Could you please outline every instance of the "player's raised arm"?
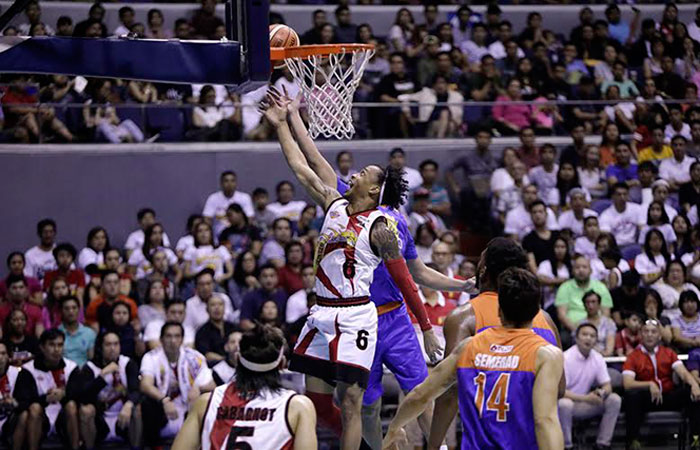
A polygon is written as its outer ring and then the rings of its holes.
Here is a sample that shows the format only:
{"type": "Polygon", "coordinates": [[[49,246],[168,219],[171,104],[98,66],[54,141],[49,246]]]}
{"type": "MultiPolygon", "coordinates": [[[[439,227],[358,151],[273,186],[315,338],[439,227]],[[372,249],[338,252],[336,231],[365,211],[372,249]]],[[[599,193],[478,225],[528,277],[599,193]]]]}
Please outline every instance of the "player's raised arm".
{"type": "Polygon", "coordinates": [[[398,445],[405,437],[403,427],[411,421],[415,419],[424,411],[428,404],[450,388],[456,381],[457,362],[464,346],[469,340],[465,340],[458,348],[439,364],[435,368],[430,374],[427,379],[408,394],[400,405],[393,420],[389,426],[382,445],[382,449],[398,449],[398,445]]]}
{"type": "Polygon", "coordinates": [[[313,140],[310,136],[301,116],[299,108],[301,101],[302,95],[301,93],[294,99],[289,98],[287,106],[289,122],[297,142],[311,169],[317,174],[324,184],[331,187],[335,187],[337,183],[336,173],[331,165],[320,152],[313,140]]]}
{"type": "Polygon", "coordinates": [[[265,117],[276,130],[281,147],[288,164],[294,173],[296,177],[316,203],[325,208],[334,200],[341,196],[336,189],[323,183],[319,177],[308,165],[304,156],[294,138],[287,122],[287,111],[286,106],[275,92],[271,91],[266,98],[265,104],[261,108],[264,112],[265,117]]]}
{"type": "Polygon", "coordinates": [[[171,448],[173,450],[196,450],[200,448],[201,430],[201,426],[204,420],[204,417],[211,393],[207,393],[199,397],[194,403],[175,439],[171,448]]]}
{"type": "Polygon", "coordinates": [[[539,450],[560,450],[564,448],[563,434],[558,417],[558,392],[551,387],[558,384],[563,373],[563,354],[560,349],[552,345],[547,345],[539,349],[537,353],[536,374],[532,395],[536,437],[539,450]]]}

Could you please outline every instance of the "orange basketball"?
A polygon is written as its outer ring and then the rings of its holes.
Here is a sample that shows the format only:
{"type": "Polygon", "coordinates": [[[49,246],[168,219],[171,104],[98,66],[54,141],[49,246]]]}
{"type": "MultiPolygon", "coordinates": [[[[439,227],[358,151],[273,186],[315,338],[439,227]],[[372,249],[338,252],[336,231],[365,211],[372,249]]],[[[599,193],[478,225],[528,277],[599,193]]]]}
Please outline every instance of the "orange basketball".
{"type": "Polygon", "coordinates": [[[298,46],[300,42],[298,35],[293,29],[285,25],[279,24],[269,26],[269,35],[270,47],[285,47],[298,46]]]}

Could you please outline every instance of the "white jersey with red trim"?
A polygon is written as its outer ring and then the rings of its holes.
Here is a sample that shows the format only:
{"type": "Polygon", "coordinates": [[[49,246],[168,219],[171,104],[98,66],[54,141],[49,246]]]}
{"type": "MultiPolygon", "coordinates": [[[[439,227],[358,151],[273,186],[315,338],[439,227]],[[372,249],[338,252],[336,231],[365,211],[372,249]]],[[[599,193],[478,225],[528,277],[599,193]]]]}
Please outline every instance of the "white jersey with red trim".
{"type": "Polygon", "coordinates": [[[240,395],[234,381],[216,388],[212,393],[205,414],[201,437],[201,450],[221,450],[233,448],[261,450],[288,450],[293,448],[294,436],[287,419],[287,414],[290,400],[297,393],[287,389],[280,389],[277,393],[266,389],[261,391],[255,398],[247,399],[240,395]]]}
{"type": "Polygon", "coordinates": [[[374,270],[383,260],[373,252],[370,243],[370,231],[375,221],[384,215],[380,210],[373,209],[350,215],[347,213],[348,200],[341,198],[333,202],[328,209],[318,240],[314,262],[314,266],[316,273],[316,283],[315,288],[318,296],[333,299],[346,299],[369,296],[374,270]]]}
{"type": "MultiPolygon", "coordinates": [[[[0,401],[7,397],[14,398],[14,391],[17,378],[21,369],[14,366],[8,366],[5,374],[0,379],[0,401]]],[[[3,427],[7,419],[12,412],[13,408],[4,406],[0,408],[0,430],[3,427]]]]}

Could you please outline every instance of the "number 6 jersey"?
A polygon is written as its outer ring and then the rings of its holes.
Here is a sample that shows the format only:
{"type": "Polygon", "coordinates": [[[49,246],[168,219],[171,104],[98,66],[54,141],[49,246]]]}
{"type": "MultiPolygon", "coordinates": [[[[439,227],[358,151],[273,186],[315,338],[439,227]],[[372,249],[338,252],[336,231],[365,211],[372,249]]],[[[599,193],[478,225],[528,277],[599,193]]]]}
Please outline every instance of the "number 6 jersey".
{"type": "Polygon", "coordinates": [[[275,392],[265,389],[253,398],[247,399],[240,395],[233,381],[216,388],[212,393],[205,413],[201,436],[201,450],[224,450],[229,449],[252,450],[289,450],[293,448],[294,437],[287,420],[287,413],[289,402],[296,393],[285,388],[275,392]]]}
{"type": "Polygon", "coordinates": [[[538,348],[550,344],[530,329],[515,329],[495,327],[486,330],[471,338],[460,355],[457,366],[457,379],[459,398],[459,409],[463,424],[462,450],[514,449],[523,450],[538,448],[535,431],[532,393],[535,380],[536,358],[538,348]]]}

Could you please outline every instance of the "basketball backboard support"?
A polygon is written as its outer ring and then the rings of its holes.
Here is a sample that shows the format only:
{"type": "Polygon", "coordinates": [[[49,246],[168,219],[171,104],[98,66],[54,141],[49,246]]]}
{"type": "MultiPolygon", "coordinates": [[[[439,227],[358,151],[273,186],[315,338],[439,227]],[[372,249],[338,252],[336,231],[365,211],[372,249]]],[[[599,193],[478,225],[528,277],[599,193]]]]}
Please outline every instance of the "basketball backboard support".
{"type": "MultiPolygon", "coordinates": [[[[217,41],[182,41],[178,39],[159,40],[123,37],[115,38],[79,38],[46,36],[26,37],[0,37],[0,73],[26,73],[80,75],[90,77],[119,78],[171,83],[200,84],[222,84],[235,87],[244,92],[254,89],[268,82],[271,70],[268,30],[269,24],[269,0],[226,0],[226,18],[227,40],[217,41]]],[[[11,18],[3,14],[0,23],[7,23],[11,18]]],[[[5,13],[16,14],[20,8],[5,13]]]]}

